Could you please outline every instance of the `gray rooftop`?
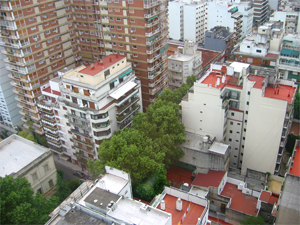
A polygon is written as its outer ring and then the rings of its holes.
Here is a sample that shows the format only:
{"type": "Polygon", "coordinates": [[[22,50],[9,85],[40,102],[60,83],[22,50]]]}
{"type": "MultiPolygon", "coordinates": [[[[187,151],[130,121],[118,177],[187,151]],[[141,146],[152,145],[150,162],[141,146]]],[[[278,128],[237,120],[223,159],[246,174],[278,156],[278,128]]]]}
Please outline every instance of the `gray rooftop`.
{"type": "Polygon", "coordinates": [[[90,204],[96,207],[105,211],[107,211],[107,209],[106,209],[109,203],[112,201],[115,203],[120,198],[122,198],[118,195],[114,194],[110,192],[97,187],[87,196],[89,197],[86,197],[85,202],[90,204]]]}
{"type": "Polygon", "coordinates": [[[209,151],[210,152],[223,155],[225,154],[229,147],[229,145],[218,142],[212,142],[214,143],[210,146],[209,151]]]}
{"type": "Polygon", "coordinates": [[[9,175],[15,173],[19,171],[41,156],[50,150],[40,145],[19,136],[15,134],[11,135],[11,136],[0,142],[0,177],[5,177],[5,175],[9,175]]]}
{"type": "Polygon", "coordinates": [[[300,177],[288,174],[286,177],[284,186],[283,190],[281,194],[281,198],[279,201],[279,209],[276,216],[277,217],[276,222],[276,224],[300,224],[300,197],[299,193],[300,181],[300,177]]]}

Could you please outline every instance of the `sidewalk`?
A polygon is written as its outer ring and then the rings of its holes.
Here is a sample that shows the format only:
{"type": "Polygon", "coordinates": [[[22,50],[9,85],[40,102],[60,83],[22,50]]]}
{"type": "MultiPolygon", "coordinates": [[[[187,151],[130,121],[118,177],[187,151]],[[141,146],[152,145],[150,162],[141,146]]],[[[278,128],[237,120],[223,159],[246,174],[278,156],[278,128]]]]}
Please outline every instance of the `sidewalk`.
{"type": "MultiPolygon", "coordinates": [[[[53,157],[56,164],[57,163],[67,167],[74,170],[78,171],[82,171],[82,168],[78,165],[76,165],[58,157],[58,155],[54,154],[53,153],[53,157]]],[[[87,172],[89,171],[85,171],[83,172],[87,172]]]]}

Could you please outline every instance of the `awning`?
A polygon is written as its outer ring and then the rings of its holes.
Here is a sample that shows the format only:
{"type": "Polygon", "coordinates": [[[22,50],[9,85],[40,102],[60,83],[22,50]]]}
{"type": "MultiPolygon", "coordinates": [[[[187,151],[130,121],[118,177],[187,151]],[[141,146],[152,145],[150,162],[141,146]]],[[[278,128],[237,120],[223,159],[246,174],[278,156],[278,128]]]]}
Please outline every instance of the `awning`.
{"type": "Polygon", "coordinates": [[[291,55],[291,50],[287,49],[282,49],[281,51],[281,55],[287,55],[287,56],[291,55]]]}
{"type": "Polygon", "coordinates": [[[149,19],[147,20],[150,21],[158,17],[159,16],[155,16],[149,19]]]}
{"type": "Polygon", "coordinates": [[[131,98],[139,93],[139,91],[138,91],[131,96],[131,97],[126,100],[127,101],[121,102],[123,103],[117,106],[121,106],[125,103],[131,98]]]}
{"type": "Polygon", "coordinates": [[[109,83],[113,83],[117,81],[116,79],[112,81],[109,83]]]}
{"type": "Polygon", "coordinates": [[[114,99],[118,99],[122,96],[127,92],[137,85],[135,82],[131,81],[127,83],[122,86],[115,91],[110,94],[110,96],[114,98],[114,99]]]}
{"type": "Polygon", "coordinates": [[[160,48],[160,53],[164,52],[169,46],[167,43],[161,50],[160,48]]]}
{"type": "Polygon", "coordinates": [[[154,35],[148,39],[152,40],[157,36],[159,35],[157,34],[154,35]]]}
{"type": "Polygon", "coordinates": [[[297,51],[293,50],[291,54],[291,55],[295,57],[299,57],[299,51],[297,51]]]}
{"type": "Polygon", "coordinates": [[[133,71],[131,70],[128,71],[120,76],[118,77],[121,78],[122,78],[127,75],[131,73],[133,71]]]}

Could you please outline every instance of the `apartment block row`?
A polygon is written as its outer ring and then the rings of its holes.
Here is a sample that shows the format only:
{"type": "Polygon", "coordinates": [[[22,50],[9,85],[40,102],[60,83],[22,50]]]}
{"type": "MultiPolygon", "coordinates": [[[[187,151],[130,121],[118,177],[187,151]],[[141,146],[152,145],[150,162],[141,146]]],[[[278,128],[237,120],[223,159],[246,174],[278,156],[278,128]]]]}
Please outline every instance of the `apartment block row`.
{"type": "Polygon", "coordinates": [[[104,139],[109,139],[115,131],[124,129],[132,124],[132,117],[142,110],[141,83],[136,77],[131,65],[127,60],[125,56],[115,55],[113,54],[104,58],[101,63],[99,62],[94,63],[87,67],[81,66],[73,70],[61,72],[59,77],[51,80],[48,85],[42,86],[42,96],[40,96],[37,104],[40,112],[41,120],[50,149],[64,159],[76,164],[80,165],[85,168],[88,159],[98,159],[98,147],[104,139]]]}
{"type": "Polygon", "coordinates": [[[167,29],[168,25],[166,20],[167,2],[162,0],[154,1],[97,1],[80,1],[76,0],[42,1],[29,0],[25,1],[1,1],[0,14],[1,36],[0,44],[3,48],[4,61],[9,74],[18,105],[19,111],[26,128],[40,134],[44,134],[37,106],[37,98],[42,94],[41,87],[57,76],[59,71],[65,68],[70,69],[75,68],[83,64],[87,66],[93,62],[99,62],[105,55],[116,54],[124,56],[133,63],[133,68],[142,83],[142,97],[145,109],[168,84],[166,56],[167,42],[167,29]]]}

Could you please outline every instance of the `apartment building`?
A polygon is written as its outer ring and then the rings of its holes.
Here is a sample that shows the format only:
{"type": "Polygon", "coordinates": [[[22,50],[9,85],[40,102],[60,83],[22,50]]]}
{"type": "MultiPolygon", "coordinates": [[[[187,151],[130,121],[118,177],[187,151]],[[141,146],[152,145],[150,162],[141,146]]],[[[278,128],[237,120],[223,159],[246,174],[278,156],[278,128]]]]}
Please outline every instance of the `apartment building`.
{"type": "Polygon", "coordinates": [[[254,17],[253,15],[254,24],[257,25],[263,24],[264,22],[268,21],[270,15],[269,4],[269,0],[255,0],[253,1],[254,7],[254,17]]]}
{"type": "Polygon", "coordinates": [[[202,69],[202,53],[201,51],[197,51],[197,44],[196,44],[192,41],[185,41],[184,47],[178,47],[178,50],[175,55],[169,56],[168,60],[169,80],[169,86],[171,90],[173,90],[179,88],[182,84],[186,82],[187,77],[191,75],[200,76],[200,73],[202,69]]]}
{"type": "Polygon", "coordinates": [[[81,66],[73,70],[60,72],[60,78],[55,78],[50,81],[50,85],[44,87],[42,91],[43,96],[39,98],[38,106],[40,109],[43,126],[50,149],[64,159],[80,165],[84,168],[86,167],[87,159],[97,159],[99,146],[103,140],[111,137],[115,131],[123,129],[130,126],[132,122],[132,116],[137,114],[138,111],[142,111],[141,86],[141,82],[137,80],[131,65],[127,60],[125,56],[116,55],[112,54],[102,59],[101,63],[99,62],[92,64],[87,67],[81,66]]]}
{"type": "Polygon", "coordinates": [[[19,109],[15,100],[16,96],[13,92],[12,87],[10,83],[11,82],[8,76],[8,72],[9,73],[6,69],[4,61],[3,62],[4,55],[0,53],[0,127],[11,132],[16,133],[18,128],[16,127],[21,126],[22,122],[21,120],[21,116],[19,113],[19,109]]]}
{"type": "Polygon", "coordinates": [[[283,11],[274,11],[270,17],[270,21],[279,21],[283,22],[286,34],[287,33],[291,33],[291,34],[300,32],[300,13],[299,11],[289,10],[287,9],[283,11]]]}
{"type": "Polygon", "coordinates": [[[74,45],[75,29],[72,16],[71,1],[55,1],[39,2],[32,0],[26,1],[1,1],[0,13],[1,15],[1,40],[0,45],[5,49],[1,51],[5,55],[4,60],[6,64],[6,69],[10,72],[9,76],[12,80],[11,84],[14,88],[13,92],[17,95],[16,99],[19,103],[20,113],[23,116],[21,121],[25,122],[25,127],[39,134],[43,134],[42,126],[36,103],[38,97],[41,93],[40,87],[48,82],[52,78],[57,76],[57,70],[75,64],[74,55],[78,50],[77,45],[74,45]]]}
{"type": "Polygon", "coordinates": [[[230,30],[229,29],[225,27],[219,26],[220,27],[215,27],[210,30],[205,32],[205,37],[204,48],[207,49],[221,52],[227,49],[229,49],[228,50],[232,48],[235,42],[233,40],[233,33],[228,31],[230,30]]]}
{"type": "Polygon", "coordinates": [[[194,85],[194,87],[181,102],[182,112],[182,122],[187,132],[203,135],[215,136],[217,141],[223,141],[231,146],[230,167],[240,169],[242,174],[246,174],[248,170],[260,171],[264,173],[269,172],[273,174],[280,174],[282,166],[282,158],[288,133],[291,126],[291,121],[293,117],[293,102],[295,97],[296,85],[292,82],[269,77],[257,76],[249,74],[249,64],[234,62],[230,66],[212,65],[209,71],[198,81],[194,85]]]}
{"type": "Polygon", "coordinates": [[[278,58],[278,62],[277,67],[282,74],[283,78],[291,80],[291,79],[295,80],[299,88],[300,84],[300,34],[286,34],[283,38],[281,46],[281,49],[280,54],[278,58]]]}
{"type": "Polygon", "coordinates": [[[207,1],[170,1],[169,4],[169,37],[176,40],[190,40],[196,43],[204,43],[204,33],[207,28],[206,20],[207,14],[207,1]]]}
{"type": "Polygon", "coordinates": [[[279,21],[271,21],[259,26],[257,30],[253,31],[253,34],[246,37],[243,40],[239,45],[239,47],[234,53],[234,57],[235,61],[242,62],[250,63],[251,65],[272,68],[276,68],[281,46],[281,43],[283,39],[284,34],[283,23],[279,21]]]}
{"type": "Polygon", "coordinates": [[[19,177],[23,177],[27,179],[35,193],[39,192],[44,195],[46,195],[54,189],[57,182],[57,174],[52,152],[48,149],[31,141],[21,137],[15,134],[13,134],[4,140],[0,142],[0,160],[1,166],[0,173],[0,177],[11,176],[15,179],[19,177]]]}
{"type": "Polygon", "coordinates": [[[221,26],[228,27],[229,31],[230,32],[234,33],[234,37],[237,41],[242,37],[243,31],[242,26],[243,28],[243,14],[239,11],[237,6],[233,5],[229,6],[230,5],[226,2],[218,1],[214,2],[210,2],[208,3],[208,7],[207,14],[210,15],[207,20],[207,29],[209,30],[217,26],[221,26]]]}

